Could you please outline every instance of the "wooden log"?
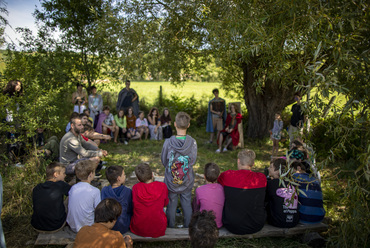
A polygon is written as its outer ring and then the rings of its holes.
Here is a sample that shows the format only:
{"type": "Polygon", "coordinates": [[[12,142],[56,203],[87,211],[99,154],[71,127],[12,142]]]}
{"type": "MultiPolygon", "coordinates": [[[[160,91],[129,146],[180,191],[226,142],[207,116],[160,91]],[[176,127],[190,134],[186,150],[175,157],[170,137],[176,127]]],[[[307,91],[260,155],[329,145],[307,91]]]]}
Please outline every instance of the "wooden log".
{"type": "MultiPolygon", "coordinates": [[[[280,228],[276,227],[266,224],[261,231],[253,234],[239,235],[234,234],[222,227],[219,231],[219,238],[246,238],[250,239],[254,238],[273,237],[286,237],[309,232],[320,232],[328,230],[328,225],[321,223],[317,224],[305,225],[300,224],[293,228],[280,228]]],[[[75,238],[76,234],[69,229],[69,227],[65,227],[63,230],[56,233],[50,234],[39,234],[37,239],[34,245],[67,245],[73,243],[75,238]]],[[[164,236],[156,238],[141,237],[130,232],[126,233],[131,236],[132,240],[135,242],[149,242],[168,241],[189,240],[188,228],[167,228],[166,233],[164,236]]]]}

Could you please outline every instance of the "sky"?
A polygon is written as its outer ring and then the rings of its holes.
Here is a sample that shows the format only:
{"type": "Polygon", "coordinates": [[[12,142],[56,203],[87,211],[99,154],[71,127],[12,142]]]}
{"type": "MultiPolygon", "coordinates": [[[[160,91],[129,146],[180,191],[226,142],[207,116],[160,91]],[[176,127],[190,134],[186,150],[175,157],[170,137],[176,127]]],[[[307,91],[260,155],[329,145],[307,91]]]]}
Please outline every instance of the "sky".
{"type": "Polygon", "coordinates": [[[20,39],[21,35],[16,33],[15,30],[16,27],[27,27],[35,34],[37,31],[35,20],[32,14],[36,8],[36,4],[39,9],[41,7],[39,0],[3,0],[6,4],[6,8],[8,11],[8,16],[5,15],[5,17],[8,21],[9,25],[5,28],[5,38],[7,42],[14,41],[17,45],[17,39],[20,39]]]}

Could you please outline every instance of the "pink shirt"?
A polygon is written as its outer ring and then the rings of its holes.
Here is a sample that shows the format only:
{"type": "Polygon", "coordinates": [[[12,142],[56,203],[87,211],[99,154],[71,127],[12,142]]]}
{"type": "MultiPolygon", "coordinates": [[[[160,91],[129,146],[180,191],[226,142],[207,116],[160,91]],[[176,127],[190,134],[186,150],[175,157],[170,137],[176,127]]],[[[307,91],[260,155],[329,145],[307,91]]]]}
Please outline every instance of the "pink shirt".
{"type": "Polygon", "coordinates": [[[219,184],[218,183],[214,183],[212,184],[208,184],[201,186],[197,188],[195,193],[196,195],[196,204],[200,206],[200,211],[205,210],[209,210],[207,211],[213,210],[215,214],[216,218],[216,223],[218,228],[222,227],[222,213],[224,205],[225,198],[224,191],[223,187],[219,184]]]}

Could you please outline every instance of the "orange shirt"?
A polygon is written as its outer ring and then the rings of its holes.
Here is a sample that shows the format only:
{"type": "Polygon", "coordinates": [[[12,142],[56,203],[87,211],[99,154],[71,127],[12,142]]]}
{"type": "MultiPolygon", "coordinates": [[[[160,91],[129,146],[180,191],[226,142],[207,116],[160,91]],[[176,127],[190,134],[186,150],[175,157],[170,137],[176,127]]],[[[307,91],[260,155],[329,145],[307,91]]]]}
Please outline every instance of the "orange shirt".
{"type": "Polygon", "coordinates": [[[77,234],[75,239],[74,248],[93,248],[91,247],[98,248],[126,248],[126,244],[122,235],[119,231],[114,231],[108,228],[100,223],[95,223],[91,226],[83,226],[77,234]]]}

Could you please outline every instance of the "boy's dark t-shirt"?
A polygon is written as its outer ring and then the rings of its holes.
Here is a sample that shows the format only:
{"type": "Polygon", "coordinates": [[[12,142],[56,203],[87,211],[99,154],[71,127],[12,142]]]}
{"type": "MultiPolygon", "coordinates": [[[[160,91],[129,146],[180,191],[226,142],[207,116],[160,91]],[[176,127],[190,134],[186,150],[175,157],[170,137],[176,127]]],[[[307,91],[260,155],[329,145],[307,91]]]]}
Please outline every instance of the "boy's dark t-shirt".
{"type": "Polygon", "coordinates": [[[70,185],[63,181],[51,182],[53,181],[47,181],[44,183],[38,184],[33,190],[33,213],[31,221],[31,225],[36,229],[44,231],[51,231],[59,229],[63,225],[66,220],[67,213],[66,215],[65,207],[63,202],[64,196],[68,196],[68,193],[71,187],[70,185]]]}
{"type": "Polygon", "coordinates": [[[291,109],[292,114],[291,119],[291,125],[295,127],[302,127],[303,122],[304,118],[303,111],[302,113],[301,106],[298,104],[294,104],[291,109]]]}
{"type": "MultiPolygon", "coordinates": [[[[297,225],[299,221],[298,206],[298,196],[296,192],[294,187],[288,187],[284,187],[282,183],[279,186],[280,180],[278,179],[273,179],[271,180],[267,180],[266,196],[267,208],[267,217],[268,223],[274,226],[285,228],[289,228],[293,227],[297,225]]],[[[288,184],[286,181],[285,184],[287,186],[288,184]]]]}

